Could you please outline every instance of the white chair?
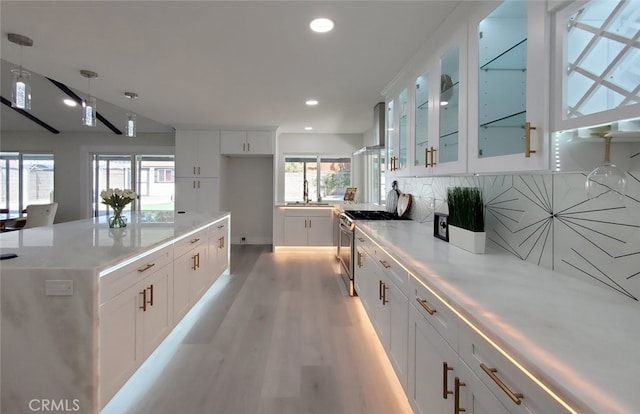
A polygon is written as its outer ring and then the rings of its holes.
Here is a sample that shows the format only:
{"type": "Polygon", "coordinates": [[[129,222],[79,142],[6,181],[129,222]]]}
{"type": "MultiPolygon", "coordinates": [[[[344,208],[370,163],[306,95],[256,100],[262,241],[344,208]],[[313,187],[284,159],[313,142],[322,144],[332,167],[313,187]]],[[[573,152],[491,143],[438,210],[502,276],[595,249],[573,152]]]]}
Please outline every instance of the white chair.
{"type": "Polygon", "coordinates": [[[23,228],[30,228],[42,226],[52,225],[58,208],[58,203],[54,202],[49,204],[29,205],[26,207],[26,211],[27,217],[26,222],[23,228]]]}

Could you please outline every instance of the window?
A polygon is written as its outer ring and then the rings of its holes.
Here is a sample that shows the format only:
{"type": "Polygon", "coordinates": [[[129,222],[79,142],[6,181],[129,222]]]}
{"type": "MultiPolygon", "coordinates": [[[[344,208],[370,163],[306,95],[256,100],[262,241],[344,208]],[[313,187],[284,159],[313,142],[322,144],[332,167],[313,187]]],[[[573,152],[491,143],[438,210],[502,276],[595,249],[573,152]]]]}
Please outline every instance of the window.
{"type": "Polygon", "coordinates": [[[96,217],[111,214],[110,208],[101,203],[100,193],[104,190],[110,188],[133,189],[138,193],[138,199],[126,206],[125,210],[143,212],[143,220],[153,221],[155,216],[174,209],[174,174],[175,164],[173,155],[106,154],[92,154],[93,186],[93,213],[96,217]]]}
{"type": "Polygon", "coordinates": [[[163,168],[156,168],[155,171],[155,182],[158,183],[169,183],[174,182],[174,173],[173,175],[174,170],[173,169],[163,168]]]}
{"type": "Polygon", "coordinates": [[[305,202],[304,194],[305,182],[307,183],[309,201],[332,201],[343,200],[346,188],[350,186],[351,180],[351,157],[311,156],[286,156],[285,161],[285,201],[292,202],[298,201],[305,202]]]}
{"type": "Polygon", "coordinates": [[[54,159],[53,154],[40,154],[12,152],[1,152],[0,157],[0,176],[2,180],[2,188],[0,188],[0,210],[13,214],[19,214],[30,204],[46,204],[54,201],[54,159]]]}

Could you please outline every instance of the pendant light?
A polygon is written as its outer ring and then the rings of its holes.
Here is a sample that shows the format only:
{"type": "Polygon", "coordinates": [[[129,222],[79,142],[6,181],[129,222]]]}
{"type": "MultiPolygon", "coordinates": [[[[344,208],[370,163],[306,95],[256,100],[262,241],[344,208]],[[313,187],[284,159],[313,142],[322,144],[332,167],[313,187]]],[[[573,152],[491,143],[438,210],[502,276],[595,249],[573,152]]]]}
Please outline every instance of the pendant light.
{"type": "Polygon", "coordinates": [[[33,43],[33,40],[26,36],[9,32],[7,40],[20,46],[20,55],[19,68],[11,70],[13,78],[12,89],[12,107],[20,109],[31,109],[31,74],[23,69],[22,64],[22,46],[32,47],[33,43]]]}
{"type": "Polygon", "coordinates": [[[128,137],[136,137],[136,114],[134,113],[132,108],[133,104],[133,100],[137,98],[138,94],[131,92],[125,92],[124,94],[130,101],[130,109],[127,115],[127,122],[125,128],[125,135],[128,137]]]}
{"type": "Polygon", "coordinates": [[[91,83],[91,79],[99,77],[97,76],[99,75],[95,72],[87,70],[81,70],[80,72],[82,76],[88,78],[88,93],[87,98],[83,101],[82,105],[83,109],[83,113],[82,124],[89,127],[96,127],[97,111],[97,103],[95,97],[92,96],[90,87],[91,83]]]}

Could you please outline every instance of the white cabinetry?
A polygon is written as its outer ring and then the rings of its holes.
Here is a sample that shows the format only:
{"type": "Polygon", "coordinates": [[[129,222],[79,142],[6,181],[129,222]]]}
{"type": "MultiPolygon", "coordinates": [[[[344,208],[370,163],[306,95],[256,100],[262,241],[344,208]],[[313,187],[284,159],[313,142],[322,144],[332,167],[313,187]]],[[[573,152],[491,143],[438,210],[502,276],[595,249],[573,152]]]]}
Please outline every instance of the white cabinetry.
{"type": "Polygon", "coordinates": [[[175,246],[174,278],[173,293],[173,317],[174,323],[179,322],[190,308],[192,303],[199,298],[204,291],[206,284],[207,273],[206,269],[208,246],[207,242],[206,231],[203,230],[177,242],[175,246]]]}
{"type": "Polygon", "coordinates": [[[228,234],[229,236],[228,220],[225,220],[212,226],[209,232],[208,247],[208,261],[207,266],[209,269],[208,271],[213,278],[210,282],[213,283],[225,270],[229,265],[229,249],[228,234]]]}
{"type": "Polygon", "coordinates": [[[177,130],[175,136],[175,177],[220,177],[220,132],[216,131],[195,131],[177,130]]]}
{"type": "Polygon", "coordinates": [[[220,211],[220,178],[179,177],[175,178],[175,211],[198,212],[215,212],[220,211]]]}
{"type": "Polygon", "coordinates": [[[173,250],[171,246],[131,264],[106,276],[101,291],[101,302],[99,314],[100,322],[100,365],[102,402],[106,403],[170,331],[172,326],[172,317],[171,313],[172,303],[170,292],[173,279],[173,250]]]}
{"type": "Polygon", "coordinates": [[[200,212],[216,212],[220,210],[220,133],[216,131],[182,131],[176,131],[176,150],[175,164],[176,168],[175,181],[175,211],[200,212]]]}
{"type": "Polygon", "coordinates": [[[328,208],[315,209],[311,207],[303,207],[294,209],[286,209],[284,215],[284,245],[289,246],[333,246],[333,223],[332,210],[328,208]]]}
{"type": "Polygon", "coordinates": [[[468,170],[473,173],[482,172],[536,170],[547,170],[549,166],[549,149],[550,145],[548,115],[549,99],[548,95],[549,45],[549,35],[546,2],[531,2],[505,1],[497,7],[493,4],[485,6],[471,19],[469,27],[469,122],[468,126],[469,142],[468,170]]]}
{"type": "Polygon", "coordinates": [[[221,138],[220,151],[222,155],[274,155],[273,144],[274,140],[272,131],[221,131],[221,138]]]}

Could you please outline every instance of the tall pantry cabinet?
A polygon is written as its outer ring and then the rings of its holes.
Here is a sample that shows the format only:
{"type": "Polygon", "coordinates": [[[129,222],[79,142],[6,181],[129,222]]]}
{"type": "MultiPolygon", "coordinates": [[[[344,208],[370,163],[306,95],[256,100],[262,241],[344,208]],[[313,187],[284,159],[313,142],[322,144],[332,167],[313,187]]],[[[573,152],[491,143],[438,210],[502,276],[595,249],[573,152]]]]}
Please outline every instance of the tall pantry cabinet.
{"type": "Polygon", "coordinates": [[[175,207],[176,211],[203,212],[211,212],[220,211],[220,131],[211,131],[177,130],[175,141],[175,207]]]}

